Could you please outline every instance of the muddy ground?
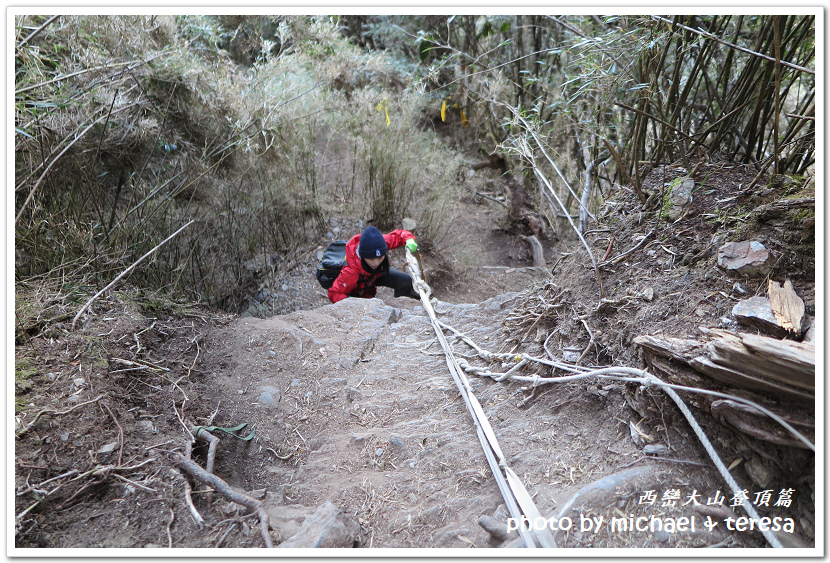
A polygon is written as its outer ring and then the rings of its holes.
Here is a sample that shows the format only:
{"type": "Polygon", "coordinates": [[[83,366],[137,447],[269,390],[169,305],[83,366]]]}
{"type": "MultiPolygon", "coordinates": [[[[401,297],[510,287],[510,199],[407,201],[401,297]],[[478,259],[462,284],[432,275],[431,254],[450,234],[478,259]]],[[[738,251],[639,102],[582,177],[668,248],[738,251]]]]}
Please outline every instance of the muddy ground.
{"type": "MultiPolygon", "coordinates": [[[[495,548],[516,545],[495,538],[477,523],[482,515],[505,521],[507,514],[466,408],[452,380],[421,302],[394,298],[383,287],[375,300],[350,299],[332,306],[312,275],[323,240],[307,247],[287,269],[275,269],[243,316],[220,313],[193,305],[169,303],[127,288],[100,299],[75,331],[64,321],[49,323],[17,338],[15,383],[15,548],[262,548],[255,515],[190,479],[194,507],[206,521],[198,526],[184,499],[185,479],[171,458],[185,450],[193,425],[247,426],[234,437],[220,431],[214,473],[236,488],[261,498],[271,518],[271,538],[276,545],[292,536],[320,505],[329,500],[359,524],[355,548],[495,548]]],[[[528,246],[515,234],[498,228],[505,208],[475,193],[485,176],[473,177],[444,240],[423,256],[439,318],[492,352],[518,352],[580,361],[581,365],[649,367],[633,339],[643,333],[695,338],[701,326],[738,329],[730,310],[743,295],[763,294],[766,280],[732,278],[716,267],[716,250],[725,240],[761,239],[777,257],[774,279],[789,279],[815,315],[815,227],[804,217],[771,224],[753,220],[751,210],[789,194],[787,184],[746,191],[755,173],[737,165],[709,164],[702,167],[692,208],[674,224],[660,219],[660,204],[644,211],[632,189],[611,194],[586,238],[597,261],[621,255],[649,234],[652,240],[596,274],[583,247],[564,232],[543,241],[549,266],[533,269],[528,246]],[[539,309],[554,302],[561,305],[539,316],[539,309]]],[[[560,548],[766,547],[766,540],[758,532],[703,528],[705,518],[726,519],[733,496],[673,403],[661,391],[623,382],[584,380],[529,389],[526,385],[470,375],[470,384],[496,432],[508,464],[522,480],[544,516],[569,514],[576,527],[556,537],[560,548]],[[696,531],[610,533],[609,528],[580,530],[580,518],[696,517],[696,531]],[[723,506],[706,503],[725,495],[723,506]]],[[[815,544],[815,457],[807,450],[769,444],[715,421],[704,398],[684,395],[723,459],[762,515],[792,519],[792,530],[779,534],[786,546],[807,547],[815,544]],[[779,493],[793,490],[788,504],[779,493]]],[[[736,393],[798,418],[810,418],[815,406],[733,389],[699,378],[697,385],[736,393]]],[[[669,167],[652,172],[642,189],[655,192],[685,171],[669,167]]],[[[333,217],[330,238],[347,238],[362,225],[356,217],[333,217]]],[[[467,344],[453,338],[456,354],[499,372],[510,368],[476,358],[467,344]]],[[[549,366],[537,366],[526,375],[561,375],[549,366]]],[[[207,451],[199,441],[192,457],[204,467],[207,451]]]]}

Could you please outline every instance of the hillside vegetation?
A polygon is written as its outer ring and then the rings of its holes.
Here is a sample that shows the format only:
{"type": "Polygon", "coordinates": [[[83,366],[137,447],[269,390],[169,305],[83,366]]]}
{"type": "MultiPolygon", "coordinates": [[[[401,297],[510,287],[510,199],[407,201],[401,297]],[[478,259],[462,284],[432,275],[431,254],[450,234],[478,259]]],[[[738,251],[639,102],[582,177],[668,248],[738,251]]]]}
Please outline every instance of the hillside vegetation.
{"type": "Polygon", "coordinates": [[[439,239],[463,167],[497,153],[495,166],[513,178],[499,195],[508,206],[507,227],[515,230],[529,210],[541,214],[565,238],[574,238],[569,222],[583,233],[610,191],[621,184],[635,190],[643,206],[653,194],[642,191],[642,178],[657,164],[679,162],[693,174],[704,160],[751,163],[759,174],[774,173],[810,178],[814,156],[814,16],[393,16],[15,16],[15,21],[15,243],[18,335],[35,333],[77,305],[189,221],[190,225],[131,272],[129,283],[149,293],[202,301],[230,310],[239,310],[263,263],[282,262],[301,245],[319,238],[331,213],[349,213],[390,229],[408,215],[418,222],[425,247],[439,239]],[[26,309],[41,293],[49,296],[46,310],[26,309]]]}
{"type": "MultiPolygon", "coordinates": [[[[820,317],[815,216],[816,14],[806,9],[794,15],[165,15],[37,15],[14,9],[15,435],[15,547],[255,547],[288,541],[317,509],[340,510],[351,531],[344,547],[516,547],[516,539],[479,523],[508,516],[424,311],[428,303],[381,294],[377,300],[352,299],[330,306],[313,273],[327,243],[351,236],[370,223],[385,231],[410,225],[417,238],[436,309],[455,348],[513,467],[545,514],[645,515],[641,491],[682,486],[706,495],[729,491],[681,412],[660,387],[619,374],[646,371],[678,387],[740,486],[757,491],[795,491],[787,508],[759,507],[761,514],[791,518],[786,533],[610,534],[558,534],[559,547],[809,547],[817,545],[815,446],[815,317],[820,317]],[[245,421],[257,429],[209,443],[196,425],[233,429],[245,421]],[[763,260],[746,269],[729,251],[763,249],[763,260]],[[614,501],[591,488],[611,477],[614,501]],[[251,494],[244,511],[226,486],[251,494]],[[760,407],[799,430],[795,433],[761,414],[760,407]]],[[[706,505],[697,516],[727,520],[736,512],[706,505]]],[[[690,515],[679,505],[665,514],[690,515]]]]}

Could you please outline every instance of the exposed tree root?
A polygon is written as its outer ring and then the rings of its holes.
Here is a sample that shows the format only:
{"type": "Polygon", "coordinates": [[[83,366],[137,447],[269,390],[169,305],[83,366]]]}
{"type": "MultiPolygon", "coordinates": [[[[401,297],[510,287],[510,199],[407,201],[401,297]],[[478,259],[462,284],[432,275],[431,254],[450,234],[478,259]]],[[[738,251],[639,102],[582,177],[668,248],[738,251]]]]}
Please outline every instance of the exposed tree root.
{"type": "Polygon", "coordinates": [[[172,458],[172,462],[187,472],[190,476],[204,484],[211,487],[232,502],[244,506],[253,512],[256,512],[260,522],[260,531],[266,547],[273,548],[274,546],[269,533],[270,520],[262,502],[234,489],[222,479],[206,471],[193,461],[176,452],[172,458]]]}

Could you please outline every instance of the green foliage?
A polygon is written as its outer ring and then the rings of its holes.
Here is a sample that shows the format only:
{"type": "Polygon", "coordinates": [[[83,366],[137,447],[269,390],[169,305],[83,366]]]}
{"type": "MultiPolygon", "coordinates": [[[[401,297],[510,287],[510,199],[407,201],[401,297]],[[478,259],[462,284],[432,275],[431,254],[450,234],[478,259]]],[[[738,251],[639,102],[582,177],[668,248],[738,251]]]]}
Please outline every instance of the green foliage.
{"type": "MultiPolygon", "coordinates": [[[[287,254],[318,239],[325,213],[375,214],[397,227],[405,212],[419,221],[419,240],[426,242],[444,225],[459,163],[419,127],[424,98],[402,90],[405,65],[381,55],[361,51],[342,36],[335,18],[290,16],[62,16],[16,54],[16,214],[16,286],[19,291],[18,326],[25,333],[47,323],[115,277],[187,221],[196,221],[131,272],[129,281],[164,301],[166,293],[204,301],[233,310],[244,306],[245,292],[259,282],[253,263],[274,253],[287,254]],[[36,301],[39,294],[61,294],[61,312],[39,310],[36,301]],[[375,105],[388,98],[390,127],[375,105]],[[56,276],[76,287],[65,294],[51,280],[56,276]]],[[[25,16],[16,22],[21,37],[44,20],[25,16]]]]}

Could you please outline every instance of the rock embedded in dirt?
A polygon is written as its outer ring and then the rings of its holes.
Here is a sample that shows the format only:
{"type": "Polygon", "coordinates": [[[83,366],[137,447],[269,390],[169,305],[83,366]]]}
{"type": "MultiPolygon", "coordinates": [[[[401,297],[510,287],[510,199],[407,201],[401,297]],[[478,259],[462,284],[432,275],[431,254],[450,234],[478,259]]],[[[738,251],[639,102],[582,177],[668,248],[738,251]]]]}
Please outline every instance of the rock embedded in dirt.
{"type": "Polygon", "coordinates": [[[107,454],[111,453],[115,450],[118,445],[118,444],[117,440],[116,442],[112,442],[107,444],[103,446],[97,450],[97,453],[102,454],[107,454]]]}
{"type": "Polygon", "coordinates": [[[678,178],[669,185],[670,190],[667,203],[668,207],[665,213],[667,220],[672,221],[676,221],[687,213],[693,200],[692,193],[694,189],[694,180],[691,178],[678,178]]]}
{"type": "Polygon", "coordinates": [[[763,297],[753,297],[748,299],[742,300],[735,305],[732,310],[732,314],[743,324],[756,328],[767,334],[782,338],[786,335],[786,331],[780,327],[771,307],[770,299],[763,297]]]}
{"type": "Polygon", "coordinates": [[[299,531],[286,541],[278,545],[279,548],[349,548],[353,546],[360,532],[360,526],[356,521],[344,513],[332,503],[327,501],[323,504],[310,516],[305,519],[299,531]]]}
{"type": "Polygon", "coordinates": [[[157,431],[152,421],[148,420],[141,420],[136,423],[136,427],[144,434],[156,434],[157,431]]]}
{"type": "Polygon", "coordinates": [[[815,318],[808,315],[805,319],[805,333],[803,341],[807,343],[815,343],[815,318]]]}
{"type": "Polygon", "coordinates": [[[271,386],[266,386],[261,388],[261,391],[256,401],[261,405],[269,407],[277,406],[279,404],[281,397],[280,392],[275,388],[271,386]]]}
{"type": "Polygon", "coordinates": [[[729,273],[753,277],[767,275],[771,268],[769,252],[763,244],[757,241],[728,242],[719,248],[717,262],[719,267],[725,270],[729,273]]]}
{"type": "Polygon", "coordinates": [[[502,522],[493,517],[486,515],[481,515],[478,520],[478,524],[494,538],[500,541],[504,541],[508,539],[508,535],[506,522],[502,522]]]}
{"type": "Polygon", "coordinates": [[[663,455],[667,453],[669,449],[665,445],[661,444],[650,444],[643,447],[643,452],[647,455],[663,455]]]}

